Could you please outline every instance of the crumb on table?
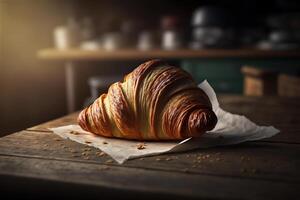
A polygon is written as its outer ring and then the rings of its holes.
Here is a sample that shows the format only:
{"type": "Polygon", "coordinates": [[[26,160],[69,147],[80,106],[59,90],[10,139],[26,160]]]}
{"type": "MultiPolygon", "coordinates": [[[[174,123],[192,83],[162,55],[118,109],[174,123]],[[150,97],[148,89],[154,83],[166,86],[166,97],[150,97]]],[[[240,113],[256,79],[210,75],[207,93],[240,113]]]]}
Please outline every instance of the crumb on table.
{"type": "Polygon", "coordinates": [[[137,145],[137,149],[141,150],[146,148],[146,144],[144,143],[138,143],[137,145]]]}
{"type": "Polygon", "coordinates": [[[70,131],[70,134],[79,135],[80,133],[76,131],[70,131]]]}

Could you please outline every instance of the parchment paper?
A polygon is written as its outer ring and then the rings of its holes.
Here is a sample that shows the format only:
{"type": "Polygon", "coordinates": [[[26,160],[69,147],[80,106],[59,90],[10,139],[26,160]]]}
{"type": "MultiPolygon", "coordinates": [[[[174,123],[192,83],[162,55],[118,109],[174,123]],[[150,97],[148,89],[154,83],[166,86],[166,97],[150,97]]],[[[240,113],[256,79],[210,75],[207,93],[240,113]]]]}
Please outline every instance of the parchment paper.
{"type": "Polygon", "coordinates": [[[204,90],[209,97],[213,107],[213,109],[218,118],[218,122],[215,128],[211,131],[206,133],[200,138],[191,138],[178,142],[148,142],[140,143],[142,142],[120,139],[115,139],[98,136],[83,130],[77,125],[70,125],[50,129],[56,134],[66,139],[69,139],[76,142],[97,148],[109,155],[120,164],[129,159],[160,154],[168,152],[177,152],[190,150],[198,148],[209,148],[217,146],[231,145],[249,141],[253,141],[271,137],[279,133],[279,130],[271,126],[258,126],[244,116],[233,114],[225,111],[220,107],[215,93],[213,89],[207,81],[203,81],[199,86],[202,90],[204,90]]]}

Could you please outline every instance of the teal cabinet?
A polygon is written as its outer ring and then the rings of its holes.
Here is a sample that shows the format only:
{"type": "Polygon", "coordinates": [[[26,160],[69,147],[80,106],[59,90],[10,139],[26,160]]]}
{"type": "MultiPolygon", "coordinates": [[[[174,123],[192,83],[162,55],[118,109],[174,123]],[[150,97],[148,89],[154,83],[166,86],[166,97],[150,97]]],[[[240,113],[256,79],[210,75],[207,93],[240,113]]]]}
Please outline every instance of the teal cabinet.
{"type": "Polygon", "coordinates": [[[217,92],[222,93],[230,93],[243,94],[243,75],[240,70],[242,66],[248,65],[258,67],[258,68],[269,69],[275,70],[281,73],[294,74],[300,74],[300,59],[289,58],[285,59],[284,58],[252,59],[235,58],[213,59],[188,59],[182,60],[181,67],[185,70],[192,74],[195,80],[199,83],[206,79],[213,87],[217,92]]]}

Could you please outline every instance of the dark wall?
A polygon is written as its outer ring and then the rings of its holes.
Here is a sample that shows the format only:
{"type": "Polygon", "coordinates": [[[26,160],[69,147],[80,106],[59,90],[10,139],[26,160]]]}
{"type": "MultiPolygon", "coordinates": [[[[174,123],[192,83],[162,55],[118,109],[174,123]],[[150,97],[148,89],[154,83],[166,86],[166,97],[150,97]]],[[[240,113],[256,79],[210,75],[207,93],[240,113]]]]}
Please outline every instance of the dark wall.
{"type": "Polygon", "coordinates": [[[60,23],[64,23],[65,17],[71,13],[70,1],[50,0],[43,0],[39,1],[35,0],[1,0],[0,3],[0,27],[0,45],[1,49],[0,60],[0,132],[0,136],[57,117],[63,115],[66,111],[64,91],[64,72],[61,63],[50,63],[37,59],[36,54],[38,50],[44,48],[52,46],[52,32],[54,27],[60,23]]]}
{"type": "MultiPolygon", "coordinates": [[[[53,47],[53,29],[58,25],[66,24],[66,19],[71,16],[81,16],[82,11],[87,12],[90,7],[90,2],[86,4],[82,1],[68,0],[0,0],[0,136],[8,134],[67,114],[65,91],[65,78],[63,64],[62,62],[48,61],[38,59],[37,54],[38,50],[46,48],[53,47]]],[[[78,63],[78,69],[77,71],[79,79],[77,85],[80,85],[79,97],[79,104],[83,104],[84,99],[88,96],[88,87],[86,83],[86,78],[93,75],[108,73],[127,73],[140,62],[113,62],[106,63],[86,62],[84,63],[78,63]]],[[[97,17],[105,19],[111,11],[101,12],[94,13],[97,17]]],[[[91,5],[95,5],[104,10],[106,10],[97,1],[93,1],[91,5]]]]}

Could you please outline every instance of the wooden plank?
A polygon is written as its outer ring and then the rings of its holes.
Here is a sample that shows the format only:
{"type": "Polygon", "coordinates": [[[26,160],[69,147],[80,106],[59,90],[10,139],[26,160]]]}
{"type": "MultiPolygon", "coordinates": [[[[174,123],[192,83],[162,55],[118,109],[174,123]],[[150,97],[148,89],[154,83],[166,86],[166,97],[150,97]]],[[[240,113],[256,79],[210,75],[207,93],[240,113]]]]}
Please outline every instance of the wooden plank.
{"type": "Polygon", "coordinates": [[[66,50],[48,49],[44,49],[37,52],[40,59],[55,60],[118,60],[151,59],[155,58],[168,59],[193,58],[226,58],[230,57],[249,58],[261,58],[272,57],[270,58],[279,57],[294,57],[296,58],[300,56],[300,51],[274,51],[268,50],[246,49],[216,49],[194,50],[185,49],[169,51],[161,50],[160,49],[145,51],[141,51],[134,49],[117,50],[113,51],[97,50],[92,50],[70,49],[66,50]]]}
{"type": "Polygon", "coordinates": [[[49,128],[53,128],[55,127],[69,125],[78,123],[77,122],[77,117],[79,113],[80,112],[77,112],[70,114],[57,119],[51,120],[51,121],[40,124],[33,127],[28,128],[27,130],[33,131],[50,132],[49,128]]]}
{"type": "MultiPolygon", "coordinates": [[[[282,198],[292,199],[297,198],[299,194],[299,184],[291,183],[274,182],[259,180],[249,180],[237,178],[210,176],[197,174],[183,173],[177,173],[164,171],[148,170],[137,168],[125,168],[121,166],[111,166],[107,167],[101,164],[85,163],[65,161],[39,159],[35,158],[26,158],[7,156],[0,156],[0,180],[1,186],[0,190],[5,190],[5,185],[7,188],[7,180],[1,177],[8,174],[20,177],[24,177],[33,178],[37,180],[48,180],[66,184],[73,183],[82,185],[82,188],[78,187],[75,192],[73,187],[63,192],[68,193],[76,193],[80,190],[84,190],[89,187],[99,191],[95,193],[97,197],[104,196],[116,197],[126,191],[132,195],[125,197],[134,197],[133,195],[138,195],[139,199],[151,196],[154,197],[170,197],[186,198],[233,199],[284,199],[282,198]]],[[[34,191],[44,190],[37,183],[36,188],[30,188],[34,191]]],[[[21,187],[27,183],[21,184],[15,181],[13,187],[21,187]]],[[[43,187],[49,188],[49,185],[43,187]]]]}
{"type": "MultiPolygon", "coordinates": [[[[135,167],[152,170],[154,169],[158,170],[180,172],[189,171],[190,173],[229,177],[238,177],[288,182],[295,182],[300,183],[300,173],[298,169],[300,162],[297,158],[300,153],[300,145],[273,143],[255,143],[253,142],[229,147],[223,147],[198,150],[181,153],[172,154],[150,157],[128,161],[122,166],[129,167],[135,167]]],[[[4,137],[0,141],[0,155],[11,155],[21,157],[31,157],[58,160],[67,160],[71,161],[99,163],[113,165],[118,165],[107,156],[99,155],[102,151],[68,140],[64,140],[52,133],[48,132],[24,131],[4,137]]]]}

